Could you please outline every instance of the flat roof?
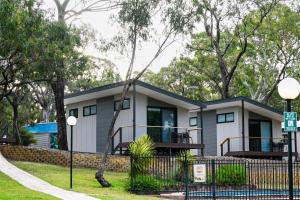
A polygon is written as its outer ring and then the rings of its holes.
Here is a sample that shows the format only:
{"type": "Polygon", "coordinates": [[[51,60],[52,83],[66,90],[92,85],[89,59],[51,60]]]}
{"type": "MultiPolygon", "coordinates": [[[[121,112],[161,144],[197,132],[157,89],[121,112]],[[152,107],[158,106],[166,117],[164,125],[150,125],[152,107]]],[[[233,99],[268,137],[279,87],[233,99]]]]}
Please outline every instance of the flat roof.
{"type": "MultiPolygon", "coordinates": [[[[224,99],[210,101],[204,102],[207,106],[204,110],[205,111],[212,110],[221,109],[238,106],[238,107],[242,107],[242,103],[240,102],[244,101],[244,108],[252,112],[259,114],[263,116],[281,121],[283,120],[283,112],[275,108],[265,104],[258,102],[247,97],[241,96],[238,97],[235,97],[224,99]]],[[[192,112],[200,111],[199,110],[199,109],[196,110],[192,112]]]]}
{"type": "MultiPolygon", "coordinates": [[[[177,94],[168,91],[149,84],[138,80],[135,82],[136,90],[137,92],[151,97],[152,98],[162,101],[189,109],[196,109],[200,107],[205,108],[206,106],[205,104],[199,101],[193,100],[177,94]]],[[[94,88],[90,89],[65,95],[64,101],[66,105],[70,104],[84,101],[94,99],[115,95],[122,93],[124,82],[115,83],[94,88]]],[[[133,91],[133,87],[131,87],[129,91],[133,91]]]]}
{"type": "Polygon", "coordinates": [[[39,123],[32,125],[28,125],[24,126],[25,129],[31,133],[37,134],[46,133],[55,133],[59,132],[57,130],[57,123],[55,122],[51,122],[47,123],[39,123]]]}

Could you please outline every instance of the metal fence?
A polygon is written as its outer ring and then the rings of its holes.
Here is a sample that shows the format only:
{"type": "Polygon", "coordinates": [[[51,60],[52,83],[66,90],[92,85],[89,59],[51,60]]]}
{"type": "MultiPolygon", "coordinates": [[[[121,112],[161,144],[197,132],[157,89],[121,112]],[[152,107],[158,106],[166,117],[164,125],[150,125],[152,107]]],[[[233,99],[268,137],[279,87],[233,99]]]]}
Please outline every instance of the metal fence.
{"type": "MultiPolygon", "coordinates": [[[[225,160],[206,159],[199,157],[192,157],[184,155],[185,156],[165,156],[143,157],[131,157],[131,190],[138,193],[177,193],[186,199],[284,199],[288,197],[288,167],[287,162],[283,161],[263,160],[247,160],[237,159],[225,160]]],[[[295,199],[300,197],[300,162],[293,162],[294,192],[295,199]]]]}

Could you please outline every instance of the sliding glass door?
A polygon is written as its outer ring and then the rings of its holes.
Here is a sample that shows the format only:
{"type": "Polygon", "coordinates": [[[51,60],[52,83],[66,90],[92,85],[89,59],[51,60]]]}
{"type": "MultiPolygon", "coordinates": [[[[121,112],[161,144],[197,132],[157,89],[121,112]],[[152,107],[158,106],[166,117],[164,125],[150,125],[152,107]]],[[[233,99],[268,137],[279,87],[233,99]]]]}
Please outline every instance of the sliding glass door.
{"type": "Polygon", "coordinates": [[[249,120],[249,149],[250,151],[269,152],[272,150],[272,125],[271,121],[255,120],[249,120]]]}
{"type": "Polygon", "coordinates": [[[151,137],[154,142],[159,142],[168,143],[174,141],[174,137],[176,136],[176,129],[171,127],[176,127],[177,125],[177,113],[176,109],[169,108],[153,107],[148,107],[147,110],[147,125],[153,127],[148,127],[147,131],[149,136],[151,137]]]}

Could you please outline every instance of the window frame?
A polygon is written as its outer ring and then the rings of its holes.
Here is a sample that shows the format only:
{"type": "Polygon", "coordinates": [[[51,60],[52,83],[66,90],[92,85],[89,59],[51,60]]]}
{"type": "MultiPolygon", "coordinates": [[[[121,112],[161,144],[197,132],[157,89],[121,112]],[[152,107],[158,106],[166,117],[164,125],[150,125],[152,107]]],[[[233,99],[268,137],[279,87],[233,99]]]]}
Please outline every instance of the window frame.
{"type": "Polygon", "coordinates": [[[91,105],[89,106],[84,106],[83,109],[83,117],[85,117],[95,115],[97,114],[97,106],[95,105],[91,105]],[[95,113],[91,113],[91,111],[92,109],[90,108],[95,107],[96,108],[96,112],[95,113]],[[85,114],[85,109],[88,108],[89,110],[89,114],[85,114]]]}
{"type": "MultiPolygon", "coordinates": [[[[122,105],[121,110],[125,110],[130,109],[131,104],[130,101],[130,98],[125,98],[122,105]],[[127,101],[129,102],[129,104],[128,102],[129,107],[124,108],[124,102],[127,101]]],[[[121,102],[121,100],[115,100],[114,103],[114,111],[117,111],[117,107],[116,104],[121,102]]]]}
{"type": "Polygon", "coordinates": [[[189,126],[192,127],[198,126],[198,117],[190,117],[189,120],[189,126]],[[196,124],[192,125],[191,123],[191,119],[192,120],[195,119],[196,119],[196,124]]]}
{"type": "MultiPolygon", "coordinates": [[[[74,109],[70,109],[69,112],[69,116],[75,116],[73,117],[78,118],[78,108],[72,108],[74,109]],[[76,111],[76,115],[72,115],[71,114],[72,111],[76,111]]],[[[75,114],[75,112],[73,113],[75,114]]]]}
{"type": "Polygon", "coordinates": [[[229,113],[225,113],[217,114],[216,119],[217,124],[231,123],[235,121],[235,113],[233,112],[227,112],[229,113]],[[219,116],[222,116],[220,115],[224,115],[225,119],[225,121],[223,122],[219,122],[219,116]],[[229,115],[233,115],[233,120],[227,120],[227,116],[229,115]]]}

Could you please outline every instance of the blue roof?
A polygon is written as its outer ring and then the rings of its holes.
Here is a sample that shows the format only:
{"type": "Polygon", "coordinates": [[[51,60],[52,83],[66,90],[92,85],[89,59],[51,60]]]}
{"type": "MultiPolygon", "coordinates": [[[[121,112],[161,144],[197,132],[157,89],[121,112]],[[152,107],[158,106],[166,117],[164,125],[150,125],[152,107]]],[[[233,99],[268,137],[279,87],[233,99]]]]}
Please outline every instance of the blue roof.
{"type": "Polygon", "coordinates": [[[24,126],[25,129],[31,133],[36,133],[34,134],[43,133],[57,133],[57,123],[55,122],[52,122],[48,123],[39,123],[37,124],[24,126]]]}

